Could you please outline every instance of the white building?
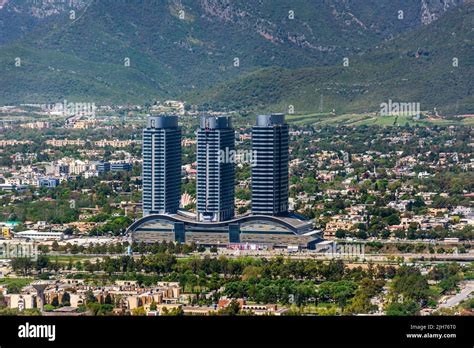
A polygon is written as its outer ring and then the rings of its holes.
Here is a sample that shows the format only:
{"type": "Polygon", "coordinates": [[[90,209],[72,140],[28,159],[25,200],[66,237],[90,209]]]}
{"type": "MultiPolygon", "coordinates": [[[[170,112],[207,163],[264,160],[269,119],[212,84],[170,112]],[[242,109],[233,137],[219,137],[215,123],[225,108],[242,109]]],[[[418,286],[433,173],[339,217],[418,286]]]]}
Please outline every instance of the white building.
{"type": "Polygon", "coordinates": [[[64,238],[64,234],[60,232],[41,232],[33,230],[26,230],[28,231],[16,232],[14,235],[15,238],[22,238],[36,240],[61,240],[64,238]]]}

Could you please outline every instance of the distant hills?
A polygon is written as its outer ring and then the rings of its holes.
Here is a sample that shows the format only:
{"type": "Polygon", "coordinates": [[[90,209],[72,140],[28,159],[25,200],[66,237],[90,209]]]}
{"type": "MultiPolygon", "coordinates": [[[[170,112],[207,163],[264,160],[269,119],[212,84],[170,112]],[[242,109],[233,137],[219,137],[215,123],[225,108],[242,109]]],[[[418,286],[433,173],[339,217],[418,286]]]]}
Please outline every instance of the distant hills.
{"type": "Polygon", "coordinates": [[[56,1],[0,0],[0,86],[0,104],[66,100],[91,100],[97,103],[145,103],[155,99],[182,98],[202,106],[248,110],[285,110],[292,104],[296,112],[327,111],[364,111],[375,108],[388,98],[421,103],[423,109],[437,107],[444,112],[473,111],[472,87],[473,41],[473,2],[453,0],[430,1],[376,0],[355,1],[341,0],[262,0],[258,1],[240,0],[83,0],[70,2],[56,1]],[[452,67],[453,57],[459,58],[459,68],[452,67]],[[349,67],[343,67],[343,60],[348,57],[349,67]],[[14,66],[19,57],[22,66],[14,66]]]}
{"type": "Polygon", "coordinates": [[[327,112],[334,110],[338,113],[351,112],[378,111],[381,103],[391,100],[402,102],[419,102],[422,110],[436,110],[441,114],[474,113],[474,3],[468,3],[451,11],[435,23],[401,35],[394,40],[388,41],[368,50],[364,54],[349,56],[349,66],[344,67],[342,58],[337,65],[308,68],[287,69],[274,67],[260,70],[220,84],[213,88],[190,93],[186,98],[196,103],[205,101],[211,108],[230,109],[286,111],[292,107],[296,113],[327,112]]]}

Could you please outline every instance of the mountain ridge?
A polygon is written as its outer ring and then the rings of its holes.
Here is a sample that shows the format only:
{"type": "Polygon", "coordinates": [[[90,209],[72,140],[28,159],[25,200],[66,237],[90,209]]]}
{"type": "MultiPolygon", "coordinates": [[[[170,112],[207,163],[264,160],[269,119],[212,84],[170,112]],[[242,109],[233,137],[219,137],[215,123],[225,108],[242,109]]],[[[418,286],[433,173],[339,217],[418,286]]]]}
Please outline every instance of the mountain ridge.
{"type": "MultiPolygon", "coordinates": [[[[77,3],[74,21],[70,20],[68,6],[51,9],[51,2],[33,11],[50,14],[40,18],[34,26],[25,30],[22,36],[0,46],[0,83],[10,87],[0,94],[0,103],[44,102],[51,100],[93,99],[97,103],[141,103],[158,98],[176,98],[189,97],[192,102],[201,103],[196,97],[212,94],[209,90],[222,84],[244,81],[244,77],[274,69],[319,69],[331,71],[344,58],[356,59],[375,46],[396,40],[402,35],[426,26],[422,22],[437,20],[461,5],[461,0],[444,0],[439,3],[421,0],[409,5],[401,0],[366,0],[363,5],[356,5],[356,1],[338,0],[326,0],[318,7],[307,1],[295,1],[290,4],[282,0],[249,2],[242,0],[229,1],[225,0],[145,0],[142,6],[132,6],[129,1],[83,1],[77,3]],[[19,69],[12,64],[19,57],[23,63],[19,69]],[[404,20],[397,19],[398,9],[403,9],[404,20]],[[130,67],[125,67],[124,60],[130,59],[130,67]],[[289,19],[290,11],[294,12],[295,19],[289,19]],[[240,66],[234,66],[237,58],[240,66]]],[[[0,23],[5,23],[4,11],[14,4],[21,9],[29,0],[9,0],[0,12],[0,23]]],[[[269,106],[273,101],[262,99],[263,104],[269,106]]],[[[0,33],[5,29],[0,24],[0,33]]],[[[218,99],[209,102],[219,103],[218,99]]]]}
{"type": "Polygon", "coordinates": [[[223,83],[213,88],[188,94],[187,98],[193,102],[203,101],[205,107],[268,111],[288,111],[289,105],[297,113],[330,112],[334,109],[338,112],[356,112],[377,111],[380,104],[390,99],[402,102],[420,102],[422,109],[431,111],[435,108],[439,111],[448,114],[463,113],[472,113],[474,106],[473,90],[474,38],[473,22],[474,14],[474,3],[467,3],[438,20],[437,25],[429,25],[416,32],[407,33],[396,40],[384,43],[362,55],[349,58],[349,67],[344,67],[342,63],[334,66],[297,69],[291,70],[279,68],[264,69],[250,73],[235,80],[223,83]],[[459,62],[458,68],[453,66],[454,57],[459,62]],[[268,99],[271,103],[260,103],[268,99]]]}

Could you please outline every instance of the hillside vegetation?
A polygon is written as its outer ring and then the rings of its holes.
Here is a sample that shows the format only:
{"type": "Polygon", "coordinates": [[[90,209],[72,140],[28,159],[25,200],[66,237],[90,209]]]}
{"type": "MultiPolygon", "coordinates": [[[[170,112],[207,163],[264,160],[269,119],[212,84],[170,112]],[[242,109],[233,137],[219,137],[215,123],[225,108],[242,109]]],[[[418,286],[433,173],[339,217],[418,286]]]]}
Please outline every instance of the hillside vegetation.
{"type": "Polygon", "coordinates": [[[33,2],[26,0],[8,0],[0,10],[0,104],[55,102],[59,100],[86,100],[97,104],[118,103],[144,103],[156,99],[181,98],[202,106],[247,110],[287,110],[291,104],[298,113],[321,111],[351,112],[372,111],[389,98],[422,103],[422,109],[442,108],[443,112],[460,112],[472,109],[472,2],[460,6],[461,0],[443,0],[438,2],[391,0],[374,0],[360,1],[329,0],[317,3],[307,0],[288,1],[282,0],[247,1],[243,0],[149,0],[137,2],[124,0],[81,0],[70,7],[60,2],[33,2]],[[454,56],[459,57],[459,67],[454,69],[450,63],[454,56]],[[349,67],[342,66],[344,57],[349,59],[349,67]],[[399,11],[403,11],[403,19],[398,19],[399,11]]]}

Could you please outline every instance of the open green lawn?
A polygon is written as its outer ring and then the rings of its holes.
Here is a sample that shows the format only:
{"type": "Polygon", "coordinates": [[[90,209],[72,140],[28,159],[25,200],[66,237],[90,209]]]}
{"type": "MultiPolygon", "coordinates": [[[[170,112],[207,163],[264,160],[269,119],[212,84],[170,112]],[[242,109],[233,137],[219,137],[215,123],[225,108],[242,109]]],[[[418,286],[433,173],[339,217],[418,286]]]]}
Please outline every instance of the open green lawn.
{"type": "Polygon", "coordinates": [[[10,289],[15,288],[21,289],[23,287],[31,283],[35,279],[31,278],[12,278],[6,277],[8,278],[1,278],[0,280],[0,284],[5,286],[10,289]]]}
{"type": "Polygon", "coordinates": [[[290,114],[285,116],[286,120],[291,123],[300,124],[308,123],[319,122],[332,117],[333,115],[329,113],[314,113],[310,114],[307,114],[303,115],[297,114],[290,114]]]}
{"type": "Polygon", "coordinates": [[[99,258],[96,256],[82,256],[84,255],[78,256],[73,255],[69,256],[48,256],[49,261],[54,263],[57,260],[58,263],[65,264],[69,263],[70,259],[74,263],[78,261],[83,261],[89,259],[89,260],[93,260],[99,258]]]}
{"type": "Polygon", "coordinates": [[[462,120],[462,124],[468,126],[474,126],[474,117],[469,117],[471,118],[465,118],[462,120]]]}
{"type": "Polygon", "coordinates": [[[297,125],[309,125],[324,126],[328,125],[339,126],[359,126],[363,125],[372,126],[403,126],[407,124],[411,126],[418,125],[461,125],[470,126],[474,125],[474,118],[468,118],[452,120],[448,119],[429,119],[423,118],[419,120],[415,120],[412,116],[404,115],[399,115],[381,116],[374,113],[360,114],[348,114],[336,115],[325,113],[315,113],[311,114],[286,115],[286,119],[289,123],[297,125]]]}

